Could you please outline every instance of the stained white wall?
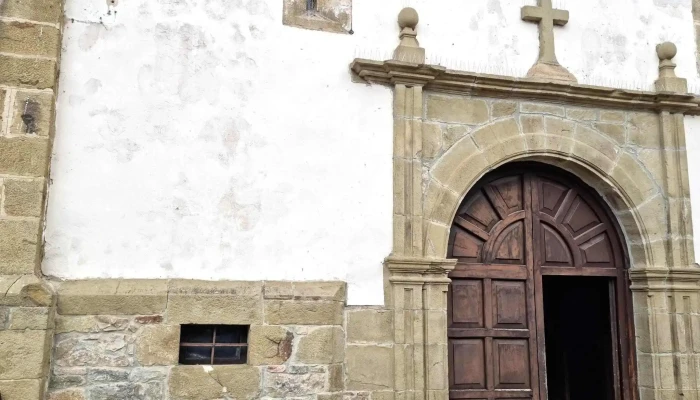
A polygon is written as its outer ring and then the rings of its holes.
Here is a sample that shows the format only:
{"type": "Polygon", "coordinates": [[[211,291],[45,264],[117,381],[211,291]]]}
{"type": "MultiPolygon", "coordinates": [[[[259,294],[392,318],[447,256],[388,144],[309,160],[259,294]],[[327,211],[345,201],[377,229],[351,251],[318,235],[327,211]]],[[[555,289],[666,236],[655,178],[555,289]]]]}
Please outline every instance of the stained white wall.
{"type": "MultiPolygon", "coordinates": [[[[63,278],[112,277],[148,278],[348,280],[350,304],[382,304],[382,259],[390,253],[392,196],[392,136],[391,91],[350,82],[348,65],[355,56],[383,58],[397,45],[396,15],[404,5],[414,6],[420,14],[419,38],[433,63],[494,73],[523,75],[536,59],[538,45],[536,25],[520,21],[521,0],[353,0],[353,36],[283,27],[281,0],[122,0],[108,12],[107,0],[67,0],[56,136],[52,165],[43,269],[46,274],[63,278]]],[[[653,47],[667,39],[679,44],[678,73],[695,81],[695,42],[690,0],[569,1],[558,4],[571,11],[571,23],[555,32],[559,60],[584,83],[648,88],[655,80],[658,62],[653,47]]]]}

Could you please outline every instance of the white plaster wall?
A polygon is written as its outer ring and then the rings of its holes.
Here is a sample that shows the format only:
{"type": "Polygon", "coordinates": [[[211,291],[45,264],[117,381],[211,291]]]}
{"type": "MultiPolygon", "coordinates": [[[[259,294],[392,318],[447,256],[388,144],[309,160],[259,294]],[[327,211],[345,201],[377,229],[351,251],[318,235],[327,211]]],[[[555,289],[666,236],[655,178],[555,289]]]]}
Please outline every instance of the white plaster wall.
{"type": "MultiPolygon", "coordinates": [[[[46,274],[63,278],[101,277],[231,279],[347,279],[350,304],[382,304],[382,259],[390,253],[392,196],[391,92],[385,88],[351,83],[347,66],[356,55],[383,59],[397,44],[396,14],[405,5],[415,6],[421,15],[419,38],[434,63],[495,73],[523,75],[537,58],[537,26],[520,21],[521,0],[353,0],[353,36],[283,27],[281,0],[121,0],[108,12],[106,0],[67,0],[56,136],[52,165],[43,269],[46,274]]],[[[560,6],[571,10],[571,24],[556,31],[559,60],[583,82],[635,87],[650,87],[656,75],[655,44],[670,39],[679,44],[678,73],[695,81],[695,43],[690,0],[563,1],[560,6]]]]}

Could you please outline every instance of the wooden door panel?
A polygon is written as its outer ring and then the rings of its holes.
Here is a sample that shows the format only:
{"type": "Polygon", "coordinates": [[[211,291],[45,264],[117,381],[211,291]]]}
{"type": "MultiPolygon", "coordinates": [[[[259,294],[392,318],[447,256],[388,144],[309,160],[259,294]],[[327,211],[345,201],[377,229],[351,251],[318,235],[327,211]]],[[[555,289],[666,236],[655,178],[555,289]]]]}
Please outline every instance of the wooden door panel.
{"type": "Polygon", "coordinates": [[[494,385],[496,389],[508,390],[517,389],[530,389],[530,365],[529,358],[530,352],[529,345],[527,340],[500,339],[493,339],[494,369],[494,385]]]}
{"type": "Polygon", "coordinates": [[[453,378],[452,376],[453,387],[460,389],[486,389],[486,370],[485,339],[463,339],[461,340],[450,340],[450,346],[454,358],[460,360],[452,370],[453,378]]]}
{"type": "Polygon", "coordinates": [[[531,399],[538,390],[536,360],[537,351],[534,313],[534,286],[532,278],[532,247],[528,244],[532,230],[530,215],[529,187],[524,175],[514,175],[491,181],[469,194],[459,209],[452,228],[450,239],[450,257],[458,258],[459,264],[451,274],[452,283],[448,296],[448,326],[450,369],[450,398],[478,399],[515,398],[531,399]]]}
{"type": "Polygon", "coordinates": [[[493,327],[507,329],[527,329],[528,316],[527,314],[526,291],[526,286],[524,281],[492,281],[492,297],[493,327]]]}
{"type": "Polygon", "coordinates": [[[450,326],[461,328],[484,328],[483,285],[483,280],[459,280],[455,281],[450,292],[450,301],[453,305],[449,317],[450,326]]]}

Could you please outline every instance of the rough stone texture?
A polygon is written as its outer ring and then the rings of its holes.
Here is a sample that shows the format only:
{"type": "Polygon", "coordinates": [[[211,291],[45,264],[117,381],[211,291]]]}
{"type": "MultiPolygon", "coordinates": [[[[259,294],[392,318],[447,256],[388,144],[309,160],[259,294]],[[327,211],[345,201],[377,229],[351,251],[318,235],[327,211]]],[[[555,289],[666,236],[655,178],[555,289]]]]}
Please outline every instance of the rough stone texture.
{"type": "Polygon", "coordinates": [[[351,30],[352,22],[352,0],[317,0],[317,10],[311,12],[307,10],[307,4],[306,0],[284,0],[283,5],[283,24],[306,29],[317,30],[339,33],[347,33],[351,30]]]}
{"type": "Polygon", "coordinates": [[[32,330],[44,330],[53,328],[53,312],[51,309],[43,307],[15,307],[17,308],[12,308],[9,314],[9,329],[16,330],[23,330],[27,329],[32,330]]]}
{"type": "Polygon", "coordinates": [[[8,274],[34,274],[38,261],[38,243],[40,243],[40,229],[39,220],[0,220],[0,270],[8,274]]]}
{"type": "Polygon", "coordinates": [[[324,327],[316,328],[301,336],[299,342],[296,361],[306,364],[332,364],[342,362],[344,358],[345,338],[345,333],[341,327],[333,326],[331,327],[324,327]]]}
{"type": "Polygon", "coordinates": [[[27,379],[40,379],[46,376],[49,362],[48,355],[44,350],[44,345],[51,340],[51,331],[37,330],[5,330],[0,332],[0,360],[4,360],[0,365],[0,380],[27,379]]]}
{"type": "Polygon", "coordinates": [[[347,339],[349,343],[388,343],[392,342],[394,337],[393,316],[393,312],[388,310],[382,310],[369,309],[365,310],[351,310],[347,312],[347,339]]]}
{"type": "Polygon", "coordinates": [[[290,358],[293,350],[293,342],[294,336],[292,332],[284,327],[280,326],[251,326],[249,334],[248,359],[249,364],[254,365],[277,365],[282,364],[290,358]]]}
{"type": "Polygon", "coordinates": [[[6,215],[13,216],[18,216],[41,217],[42,213],[45,183],[44,179],[24,180],[10,179],[8,178],[3,180],[4,184],[4,193],[5,199],[4,204],[4,208],[6,215]]]}
{"type": "Polygon", "coordinates": [[[268,324],[283,325],[287,324],[306,325],[341,325],[343,317],[343,304],[339,302],[297,301],[287,301],[269,300],[265,302],[265,322],[268,324]]]}
{"type": "Polygon", "coordinates": [[[489,109],[487,104],[484,100],[472,99],[464,97],[436,95],[429,95],[427,102],[427,119],[432,120],[451,123],[472,124],[480,124],[489,121],[489,109]]]}
{"type": "MultiPolygon", "coordinates": [[[[0,138],[0,154],[4,155],[0,159],[0,173],[13,175],[41,177],[46,173],[48,152],[48,141],[44,139],[30,138],[0,138]]],[[[0,55],[0,65],[2,62],[0,55]]]]}
{"type": "Polygon", "coordinates": [[[260,391],[260,381],[261,373],[258,368],[245,366],[216,366],[212,367],[194,366],[177,366],[172,368],[168,384],[170,397],[174,400],[206,400],[221,399],[225,392],[236,399],[246,400],[256,398],[260,391]]]}
{"type": "Polygon", "coordinates": [[[393,389],[394,354],[392,347],[348,345],[346,349],[346,368],[347,390],[382,390],[393,389]]]}
{"type": "Polygon", "coordinates": [[[86,280],[82,281],[70,281],[62,283],[58,286],[58,313],[64,315],[97,315],[102,314],[113,315],[156,314],[164,311],[167,299],[167,281],[153,280],[86,280]]]}
{"type": "Polygon", "coordinates": [[[180,326],[176,325],[150,325],[143,327],[138,339],[136,349],[136,358],[139,363],[144,366],[163,365],[172,365],[177,364],[179,355],[180,330],[180,326]]]}
{"type": "Polygon", "coordinates": [[[493,101],[491,115],[493,119],[496,119],[513,115],[517,111],[518,107],[518,103],[511,101],[493,101]]]}
{"type": "Polygon", "coordinates": [[[47,91],[38,93],[34,92],[19,91],[15,93],[14,100],[11,111],[9,130],[10,135],[34,135],[46,137],[51,134],[54,108],[54,99],[53,92],[47,91]]]}
{"type": "Polygon", "coordinates": [[[262,282],[211,282],[176,280],[170,283],[170,291],[168,303],[167,322],[175,324],[258,324],[262,322],[262,282]]]}
{"type": "Polygon", "coordinates": [[[0,380],[0,392],[3,400],[25,400],[42,399],[44,391],[43,388],[43,380],[39,379],[25,379],[21,380],[0,380]]]}
{"type": "Polygon", "coordinates": [[[325,392],[326,390],[328,378],[326,368],[318,366],[301,366],[294,365],[283,367],[268,367],[265,369],[263,395],[274,398],[284,398],[313,395],[313,394],[325,392]]]}
{"type": "Polygon", "coordinates": [[[79,389],[69,389],[71,390],[66,390],[54,392],[49,394],[48,400],[84,400],[86,399],[84,391],[79,389]]]}
{"type": "Polygon", "coordinates": [[[7,17],[17,18],[34,21],[53,23],[58,23],[62,10],[62,3],[55,0],[5,0],[0,6],[0,15],[7,17]]]}
{"type": "Polygon", "coordinates": [[[58,49],[60,33],[58,28],[24,22],[8,21],[0,21],[0,52],[7,53],[12,53],[24,55],[37,55],[47,57],[55,57],[58,49]]]}
{"type": "MultiPolygon", "coordinates": [[[[42,89],[53,88],[55,84],[55,75],[56,61],[46,59],[20,58],[7,55],[0,55],[0,65],[4,65],[0,72],[0,84],[10,86],[14,86],[24,88],[33,88],[42,89]]],[[[10,1],[21,1],[19,0],[7,0],[10,1]]]]}

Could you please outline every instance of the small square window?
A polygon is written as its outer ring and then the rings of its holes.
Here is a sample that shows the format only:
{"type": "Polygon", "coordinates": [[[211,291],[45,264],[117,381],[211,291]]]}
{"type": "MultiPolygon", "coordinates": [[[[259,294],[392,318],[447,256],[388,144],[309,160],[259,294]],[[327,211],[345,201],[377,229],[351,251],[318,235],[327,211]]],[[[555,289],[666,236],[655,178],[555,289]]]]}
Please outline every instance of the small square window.
{"type": "Polygon", "coordinates": [[[237,325],[181,325],[179,363],[186,365],[210,365],[243,364],[247,363],[248,336],[249,326],[237,325]]]}

